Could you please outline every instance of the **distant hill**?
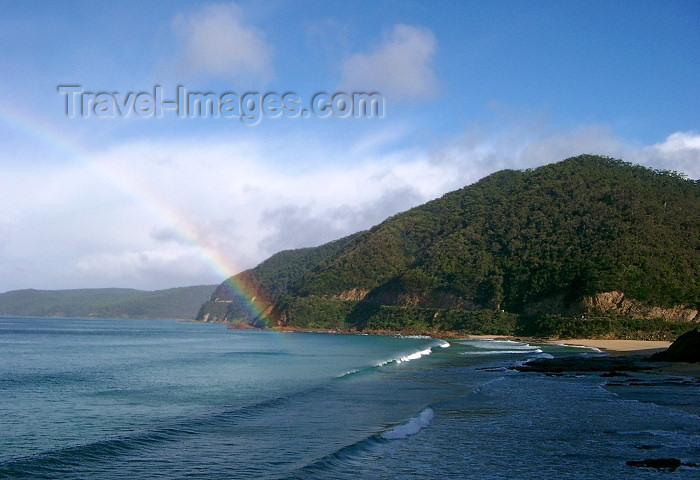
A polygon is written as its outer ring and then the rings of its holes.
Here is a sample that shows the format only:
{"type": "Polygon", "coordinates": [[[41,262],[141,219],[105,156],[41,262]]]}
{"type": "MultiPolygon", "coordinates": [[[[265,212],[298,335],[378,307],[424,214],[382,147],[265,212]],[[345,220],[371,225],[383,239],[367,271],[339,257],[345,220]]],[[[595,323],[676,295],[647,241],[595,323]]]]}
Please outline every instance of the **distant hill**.
{"type": "Polygon", "coordinates": [[[283,252],[239,275],[268,305],[264,315],[253,319],[244,309],[229,308],[240,301],[227,295],[226,281],[201,309],[198,318],[308,328],[365,329],[434,332],[449,330],[458,332],[605,336],[670,337],[700,319],[700,183],[673,172],[656,171],[610,158],[584,155],[532,170],[523,171],[505,170],[491,175],[474,184],[390,218],[371,229],[320,247],[283,252]],[[290,268],[295,275],[280,274],[290,268]]]}
{"type": "Polygon", "coordinates": [[[247,303],[232,285],[245,285],[248,298],[255,298],[261,305],[268,305],[266,313],[270,313],[273,304],[293,288],[302,276],[318,266],[321,261],[338,253],[343,248],[359,236],[354,235],[314,248],[304,248],[279,252],[252,269],[242,272],[235,276],[236,282],[226,281],[219,285],[213,293],[210,300],[203,304],[197,316],[197,320],[210,321],[235,321],[239,320],[252,321],[256,319],[249,318],[250,312],[247,303]]]}
{"type": "Polygon", "coordinates": [[[202,303],[207,300],[215,289],[216,285],[202,285],[153,291],[145,291],[130,289],[106,288],[100,289],[48,290],[39,290],[29,289],[12,291],[0,294],[0,315],[79,317],[132,318],[157,318],[194,319],[202,303]]]}

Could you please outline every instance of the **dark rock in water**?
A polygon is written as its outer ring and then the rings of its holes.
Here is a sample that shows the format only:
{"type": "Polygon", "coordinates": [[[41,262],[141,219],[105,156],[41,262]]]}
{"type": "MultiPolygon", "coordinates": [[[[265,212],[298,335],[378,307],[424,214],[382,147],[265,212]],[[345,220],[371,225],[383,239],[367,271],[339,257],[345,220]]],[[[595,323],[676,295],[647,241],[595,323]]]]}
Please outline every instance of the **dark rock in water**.
{"type": "Polygon", "coordinates": [[[627,374],[627,373],[615,371],[614,370],[609,372],[601,374],[600,376],[605,378],[620,377],[627,377],[631,376],[627,374]]]}
{"type": "Polygon", "coordinates": [[[623,376],[622,372],[636,372],[646,370],[651,370],[650,366],[640,363],[641,357],[635,357],[631,356],[623,357],[587,356],[576,355],[574,356],[560,357],[552,359],[541,358],[532,360],[512,368],[522,372],[535,372],[549,374],[547,375],[570,373],[593,373],[604,372],[606,376],[613,376],[609,374],[614,372],[615,376],[623,376]]]}
{"type": "Polygon", "coordinates": [[[652,468],[668,470],[672,472],[679,468],[682,464],[681,460],[674,458],[661,458],[659,459],[649,459],[638,461],[631,460],[626,462],[628,466],[633,466],[645,468],[652,468]]]}
{"type": "MultiPolygon", "coordinates": [[[[667,386],[676,387],[700,387],[700,381],[693,378],[683,377],[671,377],[651,378],[647,377],[645,380],[630,377],[624,380],[611,380],[606,383],[608,386],[649,387],[663,387],[667,386]]],[[[608,376],[610,375],[603,374],[601,377],[608,376]]]]}
{"type": "Polygon", "coordinates": [[[650,357],[651,360],[656,361],[687,362],[700,362],[700,332],[697,328],[679,336],[667,350],[655,354],[650,357]]]}

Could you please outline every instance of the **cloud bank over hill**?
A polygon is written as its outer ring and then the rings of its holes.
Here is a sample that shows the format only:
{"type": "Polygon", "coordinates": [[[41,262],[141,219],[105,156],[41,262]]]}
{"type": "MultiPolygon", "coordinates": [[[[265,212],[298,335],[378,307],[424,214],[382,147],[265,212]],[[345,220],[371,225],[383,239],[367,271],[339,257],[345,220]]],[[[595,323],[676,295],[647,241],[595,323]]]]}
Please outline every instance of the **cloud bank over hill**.
{"type": "MultiPolygon", "coordinates": [[[[2,178],[2,187],[22,208],[0,221],[0,249],[16,258],[42,258],[41,267],[68,286],[87,281],[97,285],[128,283],[143,287],[158,286],[160,282],[212,281],[219,272],[212,275],[210,261],[202,255],[201,246],[222,253],[234,267],[243,270],[281,249],[314,246],[369,227],[394,214],[471,183],[497,170],[533,168],[582,153],[602,154],[658,169],[675,170],[700,179],[700,134],[679,131],[658,144],[633,147],[600,126],[535,138],[511,131],[490,137],[468,132],[436,150],[388,149],[382,144],[363,141],[346,149],[348,155],[364,152],[352,162],[343,153],[311,142],[297,146],[302,154],[326,160],[326,166],[301,172],[277,167],[285,159],[275,158],[276,143],[254,138],[236,142],[222,139],[134,142],[90,154],[91,167],[56,168],[49,176],[32,177],[33,189],[26,188],[31,171],[17,171],[2,178]],[[61,259],[69,259],[73,267],[53,266],[55,252],[34,232],[42,232],[61,240],[61,259]],[[57,201],[50,193],[57,188],[73,192],[57,201]],[[55,217],[56,210],[71,212],[69,219],[55,217]],[[37,240],[17,242],[20,237],[37,240]]],[[[18,264],[16,279],[36,272],[22,272],[18,264]]]]}
{"type": "Polygon", "coordinates": [[[379,1],[369,10],[351,2],[301,2],[265,4],[243,1],[150,2],[132,9],[79,0],[70,11],[51,1],[32,7],[19,3],[6,6],[0,18],[0,71],[6,72],[0,92],[0,189],[5,200],[0,212],[0,291],[25,288],[125,287],[151,289],[218,282],[282,249],[317,245],[373,225],[394,214],[471,183],[497,170],[532,168],[589,152],[700,178],[699,81],[697,6],[687,2],[634,5],[593,0],[580,5],[511,3],[503,5],[464,1],[450,6],[379,1]],[[184,117],[175,112],[161,117],[66,115],[66,97],[56,87],[75,84],[92,99],[100,92],[113,99],[161,88],[170,101],[180,87],[219,99],[227,92],[283,95],[291,91],[306,103],[318,93],[378,92],[385,101],[382,118],[266,117],[249,125],[235,118],[184,117]]]}

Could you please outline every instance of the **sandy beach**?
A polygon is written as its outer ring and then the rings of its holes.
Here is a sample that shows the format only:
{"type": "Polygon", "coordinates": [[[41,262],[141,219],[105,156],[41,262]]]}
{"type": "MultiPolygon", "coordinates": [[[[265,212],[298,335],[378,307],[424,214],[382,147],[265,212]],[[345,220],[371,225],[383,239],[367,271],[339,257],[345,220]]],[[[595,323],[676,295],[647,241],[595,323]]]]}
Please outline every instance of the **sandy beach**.
{"type": "Polygon", "coordinates": [[[592,347],[612,353],[627,354],[650,354],[667,349],[672,343],[668,341],[625,340],[586,339],[568,339],[564,340],[548,341],[547,343],[561,344],[566,345],[592,347]]]}
{"type": "Polygon", "coordinates": [[[599,349],[614,354],[623,354],[628,355],[633,354],[646,355],[665,350],[673,343],[669,341],[624,340],[596,339],[570,339],[546,340],[517,337],[490,335],[468,335],[467,338],[520,340],[529,342],[554,344],[572,346],[590,347],[599,349]]]}

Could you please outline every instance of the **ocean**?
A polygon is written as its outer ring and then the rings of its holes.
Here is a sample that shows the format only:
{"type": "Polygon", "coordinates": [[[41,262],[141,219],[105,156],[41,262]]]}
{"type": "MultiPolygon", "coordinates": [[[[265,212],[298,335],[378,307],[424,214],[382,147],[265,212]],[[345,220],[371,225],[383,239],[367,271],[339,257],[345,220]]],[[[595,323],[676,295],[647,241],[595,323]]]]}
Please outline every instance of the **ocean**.
{"type": "MultiPolygon", "coordinates": [[[[502,341],[227,330],[224,325],[155,320],[20,318],[0,317],[0,478],[121,479],[185,478],[190,479],[567,479],[655,479],[666,473],[627,465],[626,461],[672,457],[700,465],[700,387],[695,379],[645,374],[631,382],[594,375],[551,375],[514,371],[511,367],[532,358],[567,355],[601,355],[593,350],[502,341]]],[[[671,478],[700,478],[700,469],[682,465],[671,478]]]]}

